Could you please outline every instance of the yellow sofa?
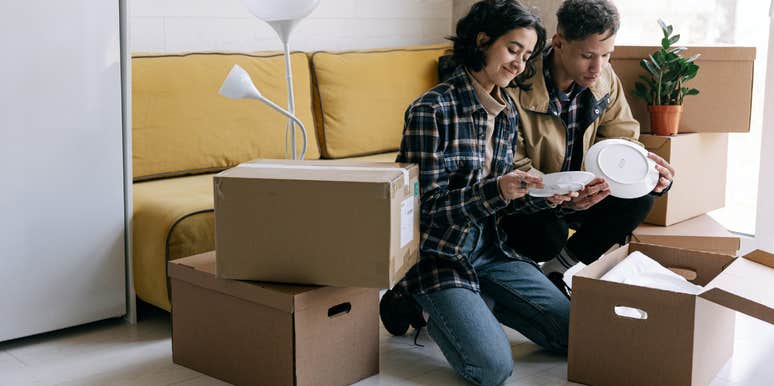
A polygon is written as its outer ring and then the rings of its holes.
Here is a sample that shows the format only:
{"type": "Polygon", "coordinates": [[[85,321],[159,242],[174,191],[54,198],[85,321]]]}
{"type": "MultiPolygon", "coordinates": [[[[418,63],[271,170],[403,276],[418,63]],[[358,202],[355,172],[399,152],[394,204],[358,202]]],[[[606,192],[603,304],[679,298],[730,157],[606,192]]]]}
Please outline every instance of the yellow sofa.
{"type": "MultiPolygon", "coordinates": [[[[132,145],[133,159],[133,266],[135,290],[140,299],[166,310],[170,309],[166,268],[166,261],[215,249],[212,180],[214,173],[248,160],[259,158],[285,158],[285,117],[255,100],[229,100],[216,93],[233,63],[246,69],[263,94],[280,105],[286,105],[287,97],[282,53],[197,53],[173,55],[134,55],[132,59],[133,119],[132,145]]],[[[341,52],[292,53],[292,61],[296,114],[308,130],[308,147],[306,159],[343,159],[393,162],[400,143],[403,125],[403,113],[410,102],[437,83],[437,61],[449,46],[437,45],[393,49],[341,52]]]]}

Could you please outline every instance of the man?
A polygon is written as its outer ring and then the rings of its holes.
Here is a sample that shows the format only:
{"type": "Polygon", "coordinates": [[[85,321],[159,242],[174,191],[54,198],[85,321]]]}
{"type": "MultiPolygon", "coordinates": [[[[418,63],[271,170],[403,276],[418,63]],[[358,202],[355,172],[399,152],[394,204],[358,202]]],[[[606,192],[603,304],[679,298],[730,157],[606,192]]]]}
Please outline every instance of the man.
{"type": "MultiPolygon", "coordinates": [[[[558,25],[550,46],[537,64],[531,90],[509,89],[516,103],[520,122],[515,164],[519,170],[546,173],[581,170],[584,156],[592,144],[605,139],[622,138],[636,141],[639,136],[639,124],[632,116],[621,82],[609,64],[619,26],[619,13],[609,0],[565,0],[557,11],[558,25]]],[[[610,196],[610,188],[604,179],[596,178],[567,203],[532,214],[517,214],[503,218],[502,225],[508,236],[508,243],[514,250],[537,261],[545,261],[542,268],[549,279],[569,296],[569,290],[561,279],[565,271],[578,262],[591,263],[614,244],[624,242],[626,238],[645,218],[652,208],[655,196],[663,194],[670,188],[675,169],[659,156],[649,152],[648,157],[655,161],[661,178],[652,193],[637,199],[621,199],[610,196]],[[568,240],[567,235],[570,227],[576,231],[568,240]]]]}

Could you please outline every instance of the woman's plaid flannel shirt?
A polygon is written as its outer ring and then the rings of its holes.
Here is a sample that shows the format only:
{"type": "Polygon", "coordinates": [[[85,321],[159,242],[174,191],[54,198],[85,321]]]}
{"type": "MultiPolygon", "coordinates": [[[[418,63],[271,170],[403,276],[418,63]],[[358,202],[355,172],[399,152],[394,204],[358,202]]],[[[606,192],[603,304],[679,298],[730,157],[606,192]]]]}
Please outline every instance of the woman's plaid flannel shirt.
{"type": "Polygon", "coordinates": [[[477,98],[469,77],[463,67],[458,67],[449,79],[426,92],[410,105],[405,114],[405,126],[397,162],[418,163],[420,171],[421,212],[420,221],[420,259],[398,285],[410,293],[427,293],[448,288],[466,288],[478,293],[479,285],[475,271],[460,248],[472,226],[481,227],[488,221],[497,232],[496,242],[507,258],[524,259],[505,244],[505,232],[497,225],[502,214],[534,213],[551,207],[545,199],[527,196],[508,202],[500,195],[497,178],[511,171],[517,137],[518,116],[514,104],[506,92],[501,92],[507,107],[496,117],[493,138],[493,156],[490,176],[483,176],[487,113],[477,98]]]}

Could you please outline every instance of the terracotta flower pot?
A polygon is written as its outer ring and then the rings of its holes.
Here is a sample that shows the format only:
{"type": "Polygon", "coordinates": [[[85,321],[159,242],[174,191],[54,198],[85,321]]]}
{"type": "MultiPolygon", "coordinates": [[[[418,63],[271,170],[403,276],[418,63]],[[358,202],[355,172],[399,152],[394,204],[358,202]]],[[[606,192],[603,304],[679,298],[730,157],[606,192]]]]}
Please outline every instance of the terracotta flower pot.
{"type": "Polygon", "coordinates": [[[651,123],[651,133],[657,135],[663,135],[668,136],[677,134],[681,115],[683,109],[683,105],[652,105],[647,107],[650,113],[651,123]]]}

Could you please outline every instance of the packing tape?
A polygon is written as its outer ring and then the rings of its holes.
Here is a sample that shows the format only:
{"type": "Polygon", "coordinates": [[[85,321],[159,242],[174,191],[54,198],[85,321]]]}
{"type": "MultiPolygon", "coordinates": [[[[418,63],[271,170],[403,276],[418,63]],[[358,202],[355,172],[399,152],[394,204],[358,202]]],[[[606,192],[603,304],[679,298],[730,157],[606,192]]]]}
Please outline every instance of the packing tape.
{"type": "Polygon", "coordinates": [[[404,186],[409,186],[410,181],[409,172],[407,169],[399,167],[386,167],[382,168],[378,167],[363,167],[341,166],[313,165],[294,165],[282,164],[260,163],[243,163],[236,166],[238,167],[261,168],[281,169],[304,170],[318,170],[322,169],[327,170],[356,171],[371,171],[394,170],[400,171],[403,176],[404,186]]]}

